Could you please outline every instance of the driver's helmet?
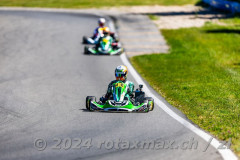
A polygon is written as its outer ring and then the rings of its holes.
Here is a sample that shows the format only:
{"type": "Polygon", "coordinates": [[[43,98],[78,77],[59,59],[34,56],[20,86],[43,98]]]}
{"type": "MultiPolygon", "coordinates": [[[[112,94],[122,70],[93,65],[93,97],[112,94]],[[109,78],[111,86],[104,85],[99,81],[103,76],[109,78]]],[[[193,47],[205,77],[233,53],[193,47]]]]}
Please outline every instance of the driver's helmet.
{"type": "Polygon", "coordinates": [[[98,23],[100,27],[104,27],[106,21],[105,18],[99,18],[98,23]]]}
{"type": "Polygon", "coordinates": [[[126,66],[122,65],[118,66],[115,70],[115,74],[116,80],[125,81],[127,78],[128,70],[126,66]]]}
{"type": "Polygon", "coordinates": [[[108,27],[104,27],[103,29],[103,33],[105,37],[106,36],[110,34],[110,29],[108,27]]]}

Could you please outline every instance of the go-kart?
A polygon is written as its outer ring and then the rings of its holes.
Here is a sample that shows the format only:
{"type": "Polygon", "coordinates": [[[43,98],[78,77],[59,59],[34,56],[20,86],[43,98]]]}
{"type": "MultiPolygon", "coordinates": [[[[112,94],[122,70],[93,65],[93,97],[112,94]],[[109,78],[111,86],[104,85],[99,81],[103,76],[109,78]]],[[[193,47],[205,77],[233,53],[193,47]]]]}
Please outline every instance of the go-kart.
{"type": "Polygon", "coordinates": [[[93,47],[85,46],[84,50],[84,54],[88,54],[103,55],[118,55],[124,52],[123,48],[119,45],[120,44],[116,42],[112,43],[109,39],[108,37],[102,37],[100,40],[100,41],[97,45],[93,47]]]}
{"type": "Polygon", "coordinates": [[[145,97],[145,93],[142,91],[143,85],[139,85],[139,89],[136,90],[132,96],[127,95],[127,91],[128,89],[127,84],[126,84],[121,81],[117,81],[117,82],[113,84],[111,97],[107,100],[103,101],[104,98],[102,96],[98,102],[96,102],[96,97],[94,96],[87,96],[86,99],[86,109],[90,111],[114,112],[145,112],[145,113],[153,110],[154,108],[154,99],[150,97],[145,97]]]}

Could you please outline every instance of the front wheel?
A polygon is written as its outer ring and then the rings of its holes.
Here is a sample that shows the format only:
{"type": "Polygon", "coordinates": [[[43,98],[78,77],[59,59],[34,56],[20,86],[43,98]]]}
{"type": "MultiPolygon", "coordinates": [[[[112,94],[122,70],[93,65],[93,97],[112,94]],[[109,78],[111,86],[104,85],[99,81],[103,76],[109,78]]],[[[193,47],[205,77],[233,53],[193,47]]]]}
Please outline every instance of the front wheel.
{"type": "Polygon", "coordinates": [[[90,111],[92,111],[91,106],[90,108],[91,101],[96,101],[96,97],[94,96],[87,96],[86,99],[86,109],[90,111]]]}
{"type": "Polygon", "coordinates": [[[145,96],[144,101],[147,102],[147,106],[149,110],[149,111],[153,111],[154,107],[154,99],[150,97],[146,97],[145,96]]]}

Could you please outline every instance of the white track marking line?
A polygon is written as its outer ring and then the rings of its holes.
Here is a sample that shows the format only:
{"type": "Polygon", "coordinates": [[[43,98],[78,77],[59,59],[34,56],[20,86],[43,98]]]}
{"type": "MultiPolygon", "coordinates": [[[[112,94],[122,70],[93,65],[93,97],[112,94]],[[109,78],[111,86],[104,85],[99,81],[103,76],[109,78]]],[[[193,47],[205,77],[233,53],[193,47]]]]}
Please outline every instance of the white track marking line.
{"type": "MultiPolygon", "coordinates": [[[[199,136],[207,142],[213,137],[202,130],[196,127],[192,124],[178,115],[159,99],[151,92],[145,83],[140,76],[133,67],[126,56],[124,52],[120,57],[123,63],[127,66],[130,73],[131,73],[138,84],[143,84],[144,86],[144,90],[147,95],[153,98],[156,104],[169,115],[180,123],[184,126],[189,129],[193,132],[199,136]]],[[[221,144],[217,139],[213,138],[211,142],[211,145],[215,148],[216,148],[223,158],[225,160],[236,160],[238,159],[234,153],[229,149],[218,149],[219,146],[221,146],[221,144]]]]}

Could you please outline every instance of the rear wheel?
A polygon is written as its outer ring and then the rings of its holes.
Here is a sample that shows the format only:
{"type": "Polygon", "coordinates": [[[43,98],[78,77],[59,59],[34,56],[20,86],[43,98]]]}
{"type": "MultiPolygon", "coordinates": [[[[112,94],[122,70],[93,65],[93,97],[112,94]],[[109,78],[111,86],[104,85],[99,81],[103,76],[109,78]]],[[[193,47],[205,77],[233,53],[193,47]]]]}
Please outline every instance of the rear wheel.
{"type": "Polygon", "coordinates": [[[85,36],[83,36],[82,42],[83,44],[87,44],[88,42],[87,41],[87,37],[85,36]]]}
{"type": "Polygon", "coordinates": [[[122,47],[120,51],[119,51],[117,55],[119,55],[123,53],[124,51],[124,49],[122,47]]]}
{"type": "Polygon", "coordinates": [[[148,100],[144,100],[143,103],[147,103],[147,111],[145,112],[149,112],[148,100]]]}
{"type": "Polygon", "coordinates": [[[87,46],[85,46],[84,49],[84,54],[89,54],[89,50],[88,52],[89,47],[87,46]]]}
{"type": "Polygon", "coordinates": [[[144,102],[147,102],[147,106],[150,112],[151,111],[154,109],[154,99],[150,97],[145,97],[144,100],[144,102]]]}
{"type": "Polygon", "coordinates": [[[92,101],[96,101],[96,97],[94,96],[87,96],[86,99],[86,109],[90,111],[92,111],[90,107],[91,100],[92,101]]]}

